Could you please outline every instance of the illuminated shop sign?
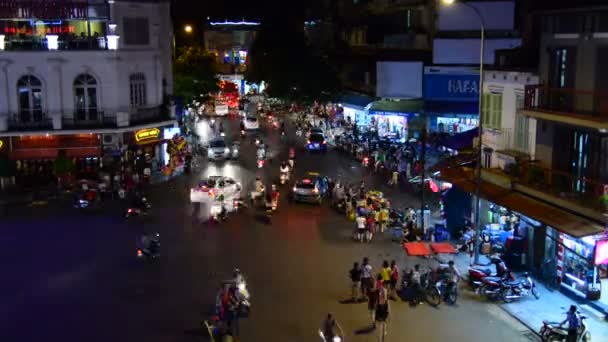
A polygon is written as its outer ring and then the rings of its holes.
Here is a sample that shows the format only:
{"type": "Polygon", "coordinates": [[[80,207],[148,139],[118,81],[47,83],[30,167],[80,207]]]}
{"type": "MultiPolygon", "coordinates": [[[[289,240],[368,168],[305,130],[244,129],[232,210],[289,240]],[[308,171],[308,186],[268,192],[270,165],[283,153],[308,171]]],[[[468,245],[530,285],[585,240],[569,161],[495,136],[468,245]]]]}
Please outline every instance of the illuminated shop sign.
{"type": "Polygon", "coordinates": [[[5,27],[3,31],[5,34],[14,35],[20,34],[25,35],[61,34],[70,33],[75,33],[75,26],[50,26],[41,28],[39,27],[34,28],[30,27],[23,26],[21,27],[5,27]]]}
{"type": "Polygon", "coordinates": [[[157,140],[160,136],[160,130],[157,128],[150,128],[148,129],[143,129],[135,132],[135,140],[139,143],[143,142],[147,142],[157,140]]]}
{"type": "Polygon", "coordinates": [[[0,142],[0,149],[2,149],[2,148],[4,144],[4,143],[1,139],[0,142]]]}

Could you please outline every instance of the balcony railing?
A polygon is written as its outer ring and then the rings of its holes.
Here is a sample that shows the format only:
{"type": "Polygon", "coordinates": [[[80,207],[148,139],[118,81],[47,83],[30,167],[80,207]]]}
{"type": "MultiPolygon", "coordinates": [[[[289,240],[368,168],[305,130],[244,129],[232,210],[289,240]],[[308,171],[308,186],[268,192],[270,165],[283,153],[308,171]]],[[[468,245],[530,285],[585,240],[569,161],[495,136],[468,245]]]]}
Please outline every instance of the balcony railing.
{"type": "Polygon", "coordinates": [[[537,85],[535,86],[526,86],[525,102],[524,107],[525,110],[540,111],[570,116],[575,115],[584,116],[601,121],[608,120],[608,92],[603,92],[565,88],[553,88],[537,85]]]}
{"type": "Polygon", "coordinates": [[[62,117],[62,129],[96,128],[113,128],[117,127],[116,117],[112,116],[105,116],[104,112],[99,111],[97,112],[93,112],[89,111],[88,113],[82,112],[75,112],[71,118],[67,117],[62,117]]]}
{"type": "Polygon", "coordinates": [[[506,172],[515,178],[517,183],[526,186],[543,193],[552,195],[566,201],[577,204],[585,208],[589,208],[602,213],[608,212],[608,195],[604,195],[605,187],[608,185],[585,177],[578,177],[569,173],[553,169],[545,168],[534,162],[526,162],[522,161],[507,168],[506,172]]]}
{"type": "Polygon", "coordinates": [[[9,131],[28,131],[49,130],[53,129],[52,120],[44,114],[29,116],[25,116],[15,115],[7,121],[9,131]]]}

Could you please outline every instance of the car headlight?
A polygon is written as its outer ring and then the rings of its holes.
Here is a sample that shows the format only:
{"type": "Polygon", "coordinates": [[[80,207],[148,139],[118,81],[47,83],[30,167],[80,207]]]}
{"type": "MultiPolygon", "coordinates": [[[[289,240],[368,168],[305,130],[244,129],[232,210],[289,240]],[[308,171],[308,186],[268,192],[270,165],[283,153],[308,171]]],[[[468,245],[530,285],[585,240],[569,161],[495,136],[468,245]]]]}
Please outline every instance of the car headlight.
{"type": "Polygon", "coordinates": [[[229,148],[225,148],[224,151],[224,153],[229,153],[230,151],[230,149],[229,148]]]}

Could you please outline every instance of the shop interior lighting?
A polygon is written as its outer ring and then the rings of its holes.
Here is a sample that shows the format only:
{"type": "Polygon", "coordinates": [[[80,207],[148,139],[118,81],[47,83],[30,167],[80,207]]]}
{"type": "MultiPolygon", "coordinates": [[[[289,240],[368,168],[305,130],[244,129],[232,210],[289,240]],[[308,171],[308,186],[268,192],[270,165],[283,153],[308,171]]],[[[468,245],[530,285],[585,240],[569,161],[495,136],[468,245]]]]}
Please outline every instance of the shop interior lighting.
{"type": "Polygon", "coordinates": [[[48,50],[58,50],[58,35],[46,35],[47,45],[48,50]]]}
{"type": "Polygon", "coordinates": [[[5,50],[5,35],[1,34],[0,35],[0,50],[5,50]]]}
{"type": "Polygon", "coordinates": [[[118,42],[120,37],[117,35],[108,35],[107,38],[107,46],[109,50],[117,50],[118,48],[118,42]]]}

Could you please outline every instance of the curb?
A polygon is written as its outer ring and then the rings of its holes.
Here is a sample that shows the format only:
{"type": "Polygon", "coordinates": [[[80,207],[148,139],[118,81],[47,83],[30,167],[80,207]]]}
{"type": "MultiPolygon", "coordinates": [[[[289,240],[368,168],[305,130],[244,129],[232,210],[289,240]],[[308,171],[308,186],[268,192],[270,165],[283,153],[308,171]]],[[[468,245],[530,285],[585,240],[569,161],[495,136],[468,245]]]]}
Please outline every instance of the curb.
{"type": "Polygon", "coordinates": [[[527,328],[536,336],[540,338],[541,336],[536,329],[532,327],[526,322],[518,316],[514,314],[502,305],[500,304],[494,304],[496,305],[511,317],[518,321],[521,324],[527,328]]]}

